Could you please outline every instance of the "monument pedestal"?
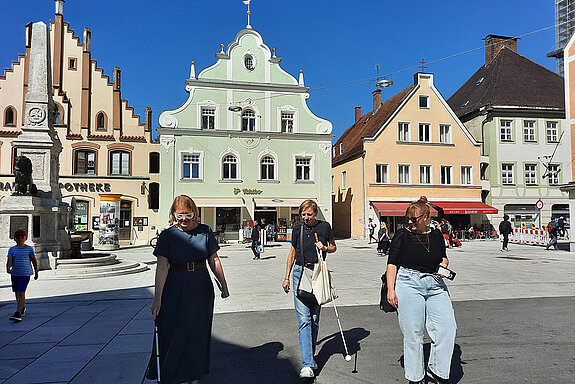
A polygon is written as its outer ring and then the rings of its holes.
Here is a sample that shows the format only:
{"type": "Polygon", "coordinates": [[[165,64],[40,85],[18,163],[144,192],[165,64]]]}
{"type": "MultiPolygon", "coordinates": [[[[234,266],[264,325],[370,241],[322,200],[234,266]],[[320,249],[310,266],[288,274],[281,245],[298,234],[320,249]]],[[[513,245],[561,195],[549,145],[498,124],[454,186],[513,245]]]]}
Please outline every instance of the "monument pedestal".
{"type": "Polygon", "coordinates": [[[15,241],[11,237],[16,230],[21,229],[25,230],[28,234],[27,244],[34,248],[38,261],[40,270],[46,270],[54,268],[56,257],[69,257],[71,252],[69,236],[66,230],[70,206],[60,200],[33,196],[5,196],[0,199],[0,228],[4,228],[0,233],[0,254],[6,255],[9,248],[15,245],[15,241]]]}

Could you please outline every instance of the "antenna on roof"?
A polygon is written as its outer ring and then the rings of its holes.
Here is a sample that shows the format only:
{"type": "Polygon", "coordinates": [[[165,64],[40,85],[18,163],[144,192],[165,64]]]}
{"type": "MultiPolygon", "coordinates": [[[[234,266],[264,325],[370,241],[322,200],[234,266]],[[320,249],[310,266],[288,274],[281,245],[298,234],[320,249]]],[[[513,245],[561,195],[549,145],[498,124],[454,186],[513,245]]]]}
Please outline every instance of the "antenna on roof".
{"type": "Polygon", "coordinates": [[[420,65],[418,66],[421,70],[421,72],[425,72],[425,70],[427,67],[426,65],[425,67],[426,61],[423,59],[420,60],[420,65]]]}

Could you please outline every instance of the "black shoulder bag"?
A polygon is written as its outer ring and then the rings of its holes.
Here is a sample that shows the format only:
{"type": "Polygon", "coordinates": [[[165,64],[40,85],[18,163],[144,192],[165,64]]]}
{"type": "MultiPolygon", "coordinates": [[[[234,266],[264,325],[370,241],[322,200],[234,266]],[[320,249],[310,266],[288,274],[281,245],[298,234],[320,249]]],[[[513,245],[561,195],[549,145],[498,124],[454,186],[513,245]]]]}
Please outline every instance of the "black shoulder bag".
{"type": "Polygon", "coordinates": [[[303,237],[304,228],[305,224],[302,223],[300,233],[300,248],[302,256],[302,263],[303,261],[302,271],[296,292],[297,298],[304,304],[309,307],[316,306],[318,305],[317,299],[313,293],[313,284],[312,286],[313,273],[314,271],[310,269],[305,267],[305,257],[303,240],[304,236],[303,237]]]}

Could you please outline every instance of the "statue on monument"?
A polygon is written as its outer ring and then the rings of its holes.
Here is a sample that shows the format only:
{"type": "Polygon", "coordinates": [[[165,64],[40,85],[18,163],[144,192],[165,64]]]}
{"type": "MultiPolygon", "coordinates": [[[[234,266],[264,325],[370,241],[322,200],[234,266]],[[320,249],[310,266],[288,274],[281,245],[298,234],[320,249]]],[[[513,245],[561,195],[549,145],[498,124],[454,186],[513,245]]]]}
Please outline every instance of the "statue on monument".
{"type": "Polygon", "coordinates": [[[27,195],[36,196],[38,191],[36,186],[33,182],[32,177],[32,163],[30,159],[25,156],[16,156],[15,161],[14,170],[15,180],[13,196],[22,195],[27,195]]]}

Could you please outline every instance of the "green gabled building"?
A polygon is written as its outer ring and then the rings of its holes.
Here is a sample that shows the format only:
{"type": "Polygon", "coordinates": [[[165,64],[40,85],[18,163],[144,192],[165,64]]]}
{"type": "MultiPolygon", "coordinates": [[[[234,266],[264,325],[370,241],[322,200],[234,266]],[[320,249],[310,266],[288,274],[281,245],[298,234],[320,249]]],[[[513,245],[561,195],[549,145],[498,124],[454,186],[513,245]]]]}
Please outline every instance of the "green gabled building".
{"type": "Polygon", "coordinates": [[[279,66],[281,59],[264,43],[261,35],[248,24],[226,48],[223,43],[215,64],[200,71],[197,76],[193,61],[185,87],[189,95],[186,101],[176,109],[163,111],[160,116],[161,172],[160,222],[167,221],[169,208],[174,196],[187,193],[200,207],[202,221],[218,232],[225,232],[226,240],[235,240],[242,237],[240,231],[253,219],[280,226],[280,240],[295,218],[300,201],[310,198],[316,200],[320,208],[320,218],[331,223],[331,122],[313,115],[307,104],[309,88],[305,86],[302,71],[297,79],[279,66]]]}

